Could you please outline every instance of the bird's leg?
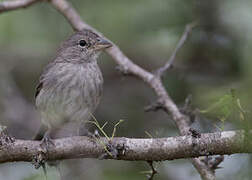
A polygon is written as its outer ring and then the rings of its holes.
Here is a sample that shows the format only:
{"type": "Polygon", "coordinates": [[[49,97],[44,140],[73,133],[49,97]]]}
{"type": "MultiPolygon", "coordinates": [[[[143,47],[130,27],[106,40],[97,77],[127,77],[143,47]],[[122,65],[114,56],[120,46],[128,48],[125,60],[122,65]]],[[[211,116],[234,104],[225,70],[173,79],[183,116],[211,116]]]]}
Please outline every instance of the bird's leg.
{"type": "Polygon", "coordinates": [[[45,133],[42,140],[41,139],[41,143],[40,146],[46,151],[44,152],[48,152],[48,150],[50,146],[50,145],[54,145],[54,144],[50,136],[51,132],[51,129],[48,129],[45,133]]]}
{"type": "Polygon", "coordinates": [[[45,162],[46,162],[48,150],[50,146],[50,145],[54,145],[54,144],[51,138],[50,137],[51,129],[48,129],[45,133],[41,141],[40,146],[41,148],[39,153],[34,157],[33,162],[34,165],[36,169],[37,169],[42,166],[44,173],[46,177],[47,180],[47,175],[46,166],[45,162]]]}

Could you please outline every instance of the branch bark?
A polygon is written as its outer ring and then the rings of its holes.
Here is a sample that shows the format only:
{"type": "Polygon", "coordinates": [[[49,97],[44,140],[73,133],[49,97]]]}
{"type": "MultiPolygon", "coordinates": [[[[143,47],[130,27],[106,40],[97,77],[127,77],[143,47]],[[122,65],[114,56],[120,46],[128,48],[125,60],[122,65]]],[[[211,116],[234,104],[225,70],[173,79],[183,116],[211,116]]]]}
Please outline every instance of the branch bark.
{"type": "MultiPolygon", "coordinates": [[[[118,157],[114,158],[107,156],[107,159],[111,159],[135,161],[160,161],[184,158],[189,158],[210,155],[220,155],[240,153],[252,153],[251,144],[249,149],[247,144],[244,143],[245,136],[243,131],[225,131],[222,132],[202,134],[199,138],[192,137],[191,135],[165,138],[147,139],[123,138],[114,138],[112,142],[113,147],[117,148],[119,153],[118,157]]],[[[71,137],[53,140],[54,145],[51,146],[46,154],[46,160],[57,160],[79,158],[100,158],[105,152],[104,146],[95,141],[87,137],[75,136],[77,137],[71,137]]],[[[2,135],[0,139],[0,163],[19,161],[25,161],[32,162],[37,155],[41,153],[40,141],[20,140],[10,140],[2,135]]],[[[106,142],[106,138],[101,138],[100,141],[106,142]]]]}
{"type": "Polygon", "coordinates": [[[42,1],[40,0],[15,0],[11,1],[5,1],[0,3],[0,13],[8,11],[15,10],[21,8],[25,8],[32,5],[37,2],[42,1]]]}

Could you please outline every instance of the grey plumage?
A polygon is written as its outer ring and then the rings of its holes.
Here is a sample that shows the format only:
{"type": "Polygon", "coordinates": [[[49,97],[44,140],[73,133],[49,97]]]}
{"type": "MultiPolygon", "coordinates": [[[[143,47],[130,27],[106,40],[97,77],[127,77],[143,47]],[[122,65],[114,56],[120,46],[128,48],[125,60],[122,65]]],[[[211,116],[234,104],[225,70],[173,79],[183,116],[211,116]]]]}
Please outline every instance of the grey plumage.
{"type": "Polygon", "coordinates": [[[100,37],[96,34],[88,30],[83,30],[85,31],[78,32],[73,35],[63,43],[57,52],[55,59],[46,67],[40,78],[36,93],[36,105],[41,114],[42,122],[50,129],[58,128],[68,122],[81,123],[89,120],[90,116],[95,110],[99,103],[102,92],[103,78],[100,70],[97,64],[97,58],[101,50],[111,46],[111,44],[100,37]]]}

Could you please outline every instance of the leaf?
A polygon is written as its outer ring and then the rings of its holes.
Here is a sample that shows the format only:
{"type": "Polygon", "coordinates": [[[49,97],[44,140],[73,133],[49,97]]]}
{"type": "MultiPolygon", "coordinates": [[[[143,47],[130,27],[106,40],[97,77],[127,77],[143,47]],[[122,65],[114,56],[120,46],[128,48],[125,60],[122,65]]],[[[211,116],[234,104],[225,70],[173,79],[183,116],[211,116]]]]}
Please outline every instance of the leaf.
{"type": "Polygon", "coordinates": [[[205,110],[202,110],[199,112],[204,113],[208,113],[215,114],[223,123],[231,114],[231,113],[235,111],[235,102],[236,98],[235,91],[234,89],[231,89],[230,93],[226,94],[223,96],[215,103],[205,110]]]}

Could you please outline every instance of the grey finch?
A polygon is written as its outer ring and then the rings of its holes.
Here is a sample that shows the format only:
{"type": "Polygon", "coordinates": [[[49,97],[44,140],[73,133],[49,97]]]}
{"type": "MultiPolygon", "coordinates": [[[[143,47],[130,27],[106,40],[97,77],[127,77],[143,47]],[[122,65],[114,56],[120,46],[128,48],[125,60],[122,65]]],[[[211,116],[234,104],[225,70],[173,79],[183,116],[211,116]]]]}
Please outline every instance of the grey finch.
{"type": "Polygon", "coordinates": [[[75,33],[70,38],[63,42],[57,52],[55,59],[47,65],[40,77],[39,83],[37,87],[35,96],[36,100],[36,105],[41,114],[42,123],[46,128],[47,130],[44,136],[43,140],[46,141],[50,139],[50,135],[53,130],[59,128],[65,124],[70,122],[78,124],[77,127],[82,123],[84,123],[89,120],[91,115],[95,110],[99,103],[101,97],[103,85],[103,77],[97,63],[97,59],[101,51],[112,46],[112,44],[95,33],[89,30],[84,30],[75,33]]]}

